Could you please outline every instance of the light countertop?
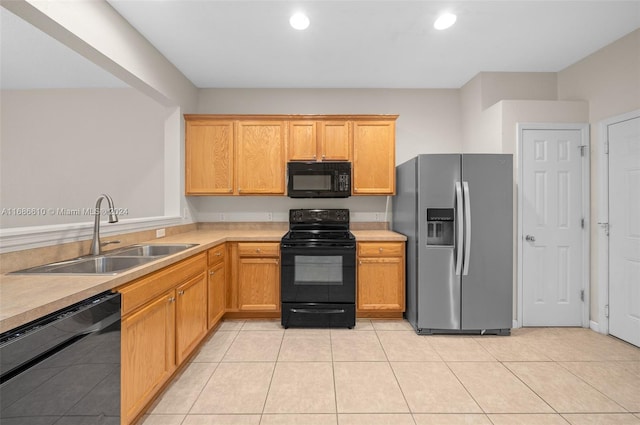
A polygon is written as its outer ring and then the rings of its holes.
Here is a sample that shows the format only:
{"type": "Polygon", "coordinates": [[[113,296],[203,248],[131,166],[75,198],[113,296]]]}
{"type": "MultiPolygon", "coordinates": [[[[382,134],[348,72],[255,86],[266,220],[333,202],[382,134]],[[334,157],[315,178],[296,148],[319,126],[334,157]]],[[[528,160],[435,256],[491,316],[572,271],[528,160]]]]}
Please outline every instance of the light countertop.
{"type": "MultiPolygon", "coordinates": [[[[150,241],[148,243],[186,243],[199,245],[183,251],[113,275],[58,275],[54,274],[42,275],[31,274],[19,275],[5,274],[0,276],[0,332],[4,332],[92,296],[99,293],[116,288],[143,276],[227,241],[270,241],[279,242],[284,234],[283,230],[197,230],[150,241]]],[[[384,230],[351,230],[357,241],[405,241],[406,237],[395,232],[384,230]]]]}

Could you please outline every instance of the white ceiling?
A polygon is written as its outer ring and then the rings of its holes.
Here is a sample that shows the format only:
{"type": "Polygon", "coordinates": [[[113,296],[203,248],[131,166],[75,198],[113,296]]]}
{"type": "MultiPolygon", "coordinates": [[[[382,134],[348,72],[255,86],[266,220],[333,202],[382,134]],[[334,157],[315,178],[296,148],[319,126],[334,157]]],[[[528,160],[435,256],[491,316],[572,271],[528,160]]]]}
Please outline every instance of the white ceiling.
{"type": "MultiPolygon", "coordinates": [[[[525,72],[557,72],[640,27],[640,0],[630,1],[521,1],[390,1],[344,0],[338,1],[206,0],[108,0],[110,4],[198,87],[289,88],[459,88],[481,71],[525,72]],[[437,14],[446,9],[459,15],[457,22],[450,30],[436,31],[432,26],[437,14]],[[290,15],[299,10],[306,12],[312,23],[307,31],[293,30],[288,23],[290,15]]],[[[43,79],[51,83],[58,78],[65,77],[63,84],[96,79],[95,85],[111,86],[120,81],[101,74],[99,69],[79,65],[59,48],[53,52],[42,35],[37,38],[20,31],[8,41],[5,35],[6,11],[2,10],[2,83],[4,88],[9,80],[24,87],[43,79]],[[29,61],[13,66],[19,70],[6,73],[6,61],[18,61],[12,51],[35,53],[29,61]],[[18,65],[30,71],[21,73],[18,65]]]]}

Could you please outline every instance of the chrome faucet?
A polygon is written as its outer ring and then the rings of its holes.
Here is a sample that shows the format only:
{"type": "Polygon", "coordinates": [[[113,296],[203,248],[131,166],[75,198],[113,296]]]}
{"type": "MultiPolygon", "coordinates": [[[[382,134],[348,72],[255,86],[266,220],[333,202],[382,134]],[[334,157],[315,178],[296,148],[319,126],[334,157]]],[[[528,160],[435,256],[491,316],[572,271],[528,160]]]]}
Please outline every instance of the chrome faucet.
{"type": "Polygon", "coordinates": [[[108,223],[114,223],[118,222],[118,218],[115,212],[113,201],[111,197],[106,194],[101,194],[97,199],[95,207],[94,215],[94,219],[93,238],[91,244],[90,251],[90,255],[101,255],[101,243],[99,234],[100,222],[101,211],[100,210],[101,203],[103,199],[107,199],[109,210],[109,216],[108,223]]]}

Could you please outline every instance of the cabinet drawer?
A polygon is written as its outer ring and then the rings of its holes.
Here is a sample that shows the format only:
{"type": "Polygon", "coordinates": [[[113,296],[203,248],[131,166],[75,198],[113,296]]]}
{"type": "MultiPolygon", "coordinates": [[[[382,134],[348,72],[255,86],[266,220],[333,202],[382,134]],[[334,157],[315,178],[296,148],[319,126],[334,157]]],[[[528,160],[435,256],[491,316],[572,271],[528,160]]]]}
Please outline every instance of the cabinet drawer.
{"type": "Polygon", "coordinates": [[[122,314],[123,316],[143,305],[155,297],[173,288],[178,284],[197,274],[202,273],[206,270],[206,253],[201,253],[139,279],[118,289],[122,296],[122,314]]]}
{"type": "Polygon", "coordinates": [[[212,266],[220,262],[224,261],[225,258],[226,244],[223,243],[208,250],[208,266],[212,266]]]}
{"type": "Polygon", "coordinates": [[[362,242],[358,244],[358,256],[367,257],[379,257],[400,256],[404,255],[404,242],[399,242],[362,242]]]}
{"type": "Polygon", "coordinates": [[[244,257],[279,257],[279,243],[275,242],[273,243],[238,243],[238,252],[239,256],[244,257]]]}

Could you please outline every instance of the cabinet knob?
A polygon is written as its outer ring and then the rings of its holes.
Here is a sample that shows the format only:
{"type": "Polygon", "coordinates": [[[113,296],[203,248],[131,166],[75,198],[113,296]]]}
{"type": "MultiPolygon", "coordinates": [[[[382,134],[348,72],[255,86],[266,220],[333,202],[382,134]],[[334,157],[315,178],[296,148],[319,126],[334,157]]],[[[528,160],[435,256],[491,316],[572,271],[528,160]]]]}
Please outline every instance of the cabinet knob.
{"type": "Polygon", "coordinates": [[[359,265],[362,265],[362,260],[359,260],[359,265]]]}
{"type": "Polygon", "coordinates": [[[324,160],[326,156],[324,155],[326,154],[322,154],[322,160],[324,160]]]}
{"type": "Polygon", "coordinates": [[[215,275],[215,271],[210,271],[209,274],[211,276],[215,275]]]}
{"type": "Polygon", "coordinates": [[[258,247],[256,250],[257,253],[260,253],[261,251],[260,247],[259,249],[258,247]]]}
{"type": "Polygon", "coordinates": [[[217,252],[215,255],[218,257],[222,256],[221,255],[221,252],[217,252]]]}
{"type": "Polygon", "coordinates": [[[175,297],[170,297],[168,300],[169,303],[172,303],[176,300],[175,297]]]}
{"type": "Polygon", "coordinates": [[[179,296],[180,295],[184,295],[185,291],[183,290],[179,290],[181,291],[178,291],[179,296]]]}
{"type": "Polygon", "coordinates": [[[381,246],[379,249],[380,254],[381,253],[383,252],[383,248],[381,246]]]}

